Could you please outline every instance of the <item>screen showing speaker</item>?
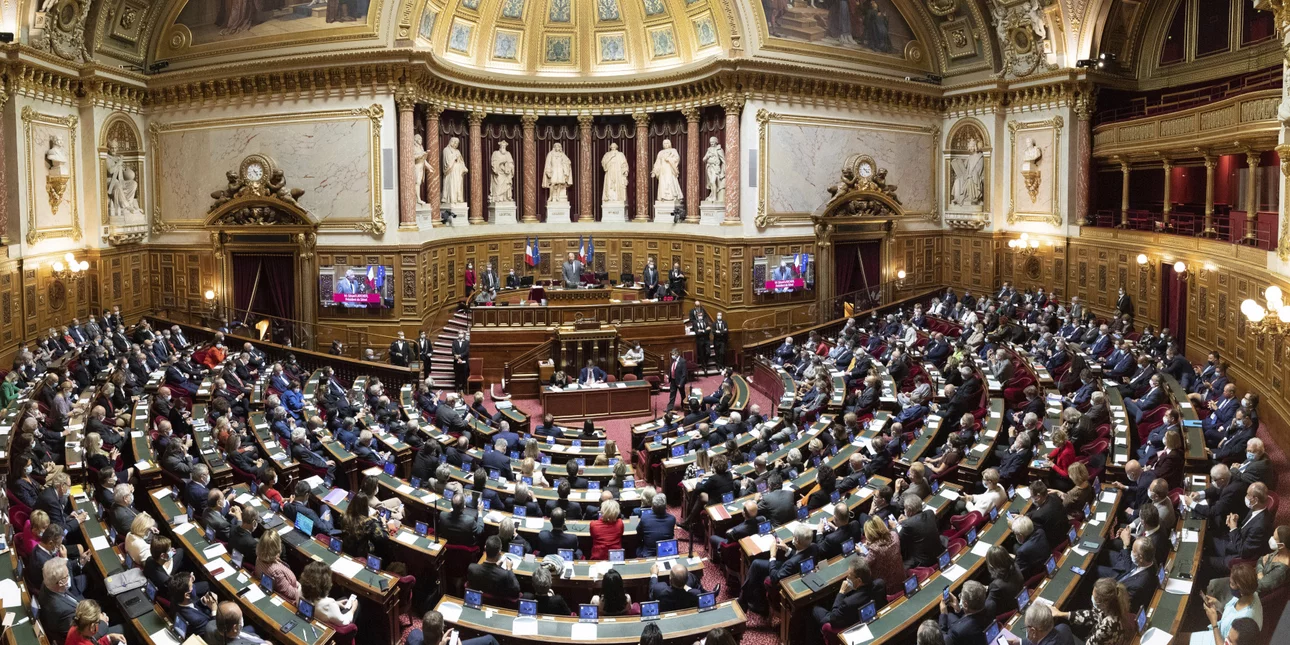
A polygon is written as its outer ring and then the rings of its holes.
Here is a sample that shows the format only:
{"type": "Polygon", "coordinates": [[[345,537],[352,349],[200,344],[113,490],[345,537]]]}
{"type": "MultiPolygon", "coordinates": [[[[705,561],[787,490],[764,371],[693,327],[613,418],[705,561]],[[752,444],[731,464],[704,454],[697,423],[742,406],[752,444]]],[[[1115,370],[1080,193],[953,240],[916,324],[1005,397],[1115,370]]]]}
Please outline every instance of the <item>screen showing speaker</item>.
{"type": "Polygon", "coordinates": [[[319,283],[320,303],[322,307],[368,309],[392,309],[394,297],[394,271],[392,267],[379,265],[368,265],[354,266],[336,265],[321,267],[319,283]]]}
{"type": "Polygon", "coordinates": [[[761,256],[754,258],[752,268],[753,272],[752,277],[755,293],[791,293],[813,289],[815,281],[815,263],[812,255],[805,253],[761,256]]]}

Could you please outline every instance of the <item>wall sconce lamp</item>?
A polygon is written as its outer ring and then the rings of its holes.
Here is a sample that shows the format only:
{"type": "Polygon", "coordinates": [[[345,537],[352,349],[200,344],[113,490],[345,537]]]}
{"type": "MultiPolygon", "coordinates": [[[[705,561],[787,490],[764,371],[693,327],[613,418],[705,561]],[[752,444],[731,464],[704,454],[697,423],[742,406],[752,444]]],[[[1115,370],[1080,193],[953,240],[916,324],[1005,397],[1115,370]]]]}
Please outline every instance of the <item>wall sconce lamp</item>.
{"type": "Polygon", "coordinates": [[[1156,277],[1156,265],[1145,253],[1139,253],[1136,259],[1139,266],[1146,268],[1149,272],[1151,280],[1154,281],[1156,277]]]}
{"type": "Polygon", "coordinates": [[[216,313],[217,305],[215,297],[217,296],[214,291],[208,288],[203,294],[207,310],[210,317],[214,317],[216,313]]]}
{"type": "Polygon", "coordinates": [[[1177,274],[1180,280],[1187,281],[1194,275],[1184,260],[1178,260],[1173,265],[1174,272],[1177,274]]]}
{"type": "Polygon", "coordinates": [[[1286,335],[1290,334],[1290,307],[1283,302],[1283,294],[1281,289],[1274,285],[1268,287],[1265,292],[1266,308],[1252,299],[1247,299],[1242,302],[1240,309],[1248,322],[1250,331],[1258,335],[1267,336],[1286,335]]]}
{"type": "MultiPolygon", "coordinates": [[[[1008,241],[1008,247],[1026,257],[1033,257],[1038,251],[1041,245],[1041,240],[1038,238],[1032,238],[1026,233],[1022,233],[1020,237],[1008,241]]],[[[1051,245],[1051,241],[1046,241],[1045,244],[1051,245]]]]}
{"type": "Polygon", "coordinates": [[[76,260],[73,254],[69,252],[64,256],[63,260],[56,260],[52,263],[51,268],[53,277],[57,280],[77,280],[82,279],[89,268],[89,262],[81,260],[76,260]]]}
{"type": "Polygon", "coordinates": [[[896,276],[897,280],[896,283],[898,288],[903,288],[907,277],[906,270],[901,269],[896,272],[896,276]]]}

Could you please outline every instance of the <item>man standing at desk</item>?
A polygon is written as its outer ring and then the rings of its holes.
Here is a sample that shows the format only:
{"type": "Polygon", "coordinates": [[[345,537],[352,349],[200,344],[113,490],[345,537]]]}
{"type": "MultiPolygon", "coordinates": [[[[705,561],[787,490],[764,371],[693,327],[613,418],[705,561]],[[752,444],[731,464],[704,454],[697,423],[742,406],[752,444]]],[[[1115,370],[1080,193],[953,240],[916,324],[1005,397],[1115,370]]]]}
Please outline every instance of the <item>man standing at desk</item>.
{"type": "Polygon", "coordinates": [[[583,268],[582,262],[578,261],[574,253],[571,252],[567,254],[567,258],[562,267],[562,275],[565,288],[571,289],[577,288],[580,282],[581,275],[583,268]]]}
{"type": "Polygon", "coordinates": [[[725,367],[725,363],[728,345],[729,330],[728,325],[724,320],[722,312],[717,312],[715,321],[712,327],[713,349],[713,353],[717,367],[721,369],[725,367]]]}
{"type": "Polygon", "coordinates": [[[711,329],[709,320],[706,317],[704,310],[698,309],[694,317],[692,329],[695,337],[696,356],[697,370],[706,370],[710,353],[710,333],[711,329]]]}
{"type": "Polygon", "coordinates": [[[453,341],[452,350],[454,373],[454,385],[456,390],[461,391],[465,390],[469,373],[469,351],[470,345],[465,331],[460,331],[457,339],[453,341]]]}
{"type": "Polygon", "coordinates": [[[649,258],[646,266],[643,271],[642,280],[644,287],[645,298],[652,298],[658,289],[659,281],[659,273],[653,258],[649,258]]]}
{"type": "Polygon", "coordinates": [[[405,339],[404,332],[401,331],[397,333],[397,339],[391,343],[389,350],[389,357],[391,364],[398,366],[407,367],[410,362],[411,345],[405,339]]]}
{"type": "MultiPolygon", "coordinates": [[[[342,294],[360,294],[365,291],[363,283],[357,278],[353,269],[346,269],[344,278],[338,282],[336,292],[342,294]]],[[[346,300],[341,303],[343,307],[351,308],[364,306],[360,303],[352,303],[346,300]]]]}
{"type": "Polygon", "coordinates": [[[674,347],[671,351],[671,360],[669,364],[668,373],[670,383],[669,388],[669,396],[667,407],[671,410],[679,392],[683,402],[685,397],[684,387],[687,379],[687,365],[685,359],[680,356],[679,350],[674,347]]]}
{"type": "Polygon", "coordinates": [[[682,271],[679,260],[674,262],[673,267],[669,274],[668,288],[672,295],[678,298],[683,298],[685,294],[685,285],[686,277],[682,271]]]}
{"type": "Polygon", "coordinates": [[[606,378],[606,373],[600,368],[594,365],[593,361],[588,360],[584,368],[580,372],[578,383],[582,386],[587,386],[604,382],[606,378]]]}
{"type": "Polygon", "coordinates": [[[500,285],[500,280],[491,262],[488,262],[479,279],[479,284],[482,291],[494,296],[500,285]]]}

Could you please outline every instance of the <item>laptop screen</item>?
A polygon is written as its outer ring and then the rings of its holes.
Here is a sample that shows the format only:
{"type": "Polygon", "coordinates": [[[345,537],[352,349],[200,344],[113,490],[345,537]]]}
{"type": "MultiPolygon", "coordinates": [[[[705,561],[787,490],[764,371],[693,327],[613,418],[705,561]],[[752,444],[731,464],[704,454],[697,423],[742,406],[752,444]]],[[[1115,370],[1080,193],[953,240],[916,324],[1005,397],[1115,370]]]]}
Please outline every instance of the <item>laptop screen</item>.
{"type": "Polygon", "coordinates": [[[508,550],[511,554],[522,557],[524,554],[524,549],[523,544],[515,543],[508,546],[508,550]]]}
{"type": "Polygon", "coordinates": [[[581,604],[579,608],[579,620],[587,622],[593,622],[598,620],[598,606],[593,604],[581,604]]]}
{"type": "Polygon", "coordinates": [[[658,542],[657,549],[657,554],[659,558],[676,556],[678,552],[678,547],[676,539],[666,540],[658,542]]]}
{"type": "Polygon", "coordinates": [[[657,618],[659,614],[659,609],[657,601],[640,602],[641,618],[644,619],[657,618]]]}
{"type": "Polygon", "coordinates": [[[464,604],[468,607],[478,609],[482,604],[482,593],[478,591],[470,589],[466,589],[465,592],[464,604]]]}
{"type": "Polygon", "coordinates": [[[763,521],[759,526],[759,534],[764,535],[771,533],[772,527],[771,522],[767,521],[763,521]]]}
{"type": "Polygon", "coordinates": [[[609,551],[609,562],[623,562],[625,557],[624,550],[620,549],[613,549],[609,551]]]}
{"type": "Polygon", "coordinates": [[[312,619],[314,610],[313,604],[301,597],[297,606],[298,612],[301,616],[307,619],[312,619]]]}
{"type": "Polygon", "coordinates": [[[862,607],[860,613],[860,619],[862,623],[867,623],[872,621],[876,615],[876,604],[872,601],[862,607]]]}
{"type": "Polygon", "coordinates": [[[537,612],[537,605],[535,600],[531,600],[521,599],[519,602],[519,608],[518,612],[520,616],[534,616],[537,612]]]}
{"type": "Polygon", "coordinates": [[[708,592],[698,595],[698,607],[699,611],[705,611],[711,609],[715,606],[715,592],[708,592]]]}
{"type": "Polygon", "coordinates": [[[379,571],[381,567],[381,559],[376,556],[370,555],[366,557],[366,564],[367,568],[375,571],[379,571]]]}
{"type": "Polygon", "coordinates": [[[335,537],[331,537],[329,541],[329,549],[334,553],[339,554],[342,549],[342,543],[340,539],[335,537]]]}
{"type": "Polygon", "coordinates": [[[307,535],[312,535],[313,521],[302,513],[297,513],[295,523],[295,527],[303,533],[307,535]]]}
{"type": "Polygon", "coordinates": [[[560,558],[566,561],[566,563],[570,562],[574,560],[574,550],[570,549],[558,549],[558,554],[560,558]]]}
{"type": "Polygon", "coordinates": [[[908,596],[912,596],[918,587],[918,580],[916,576],[911,576],[905,581],[904,586],[905,594],[908,596]]]}
{"type": "Polygon", "coordinates": [[[813,558],[807,558],[801,562],[800,571],[803,576],[807,575],[814,571],[815,567],[815,563],[813,558]]]}

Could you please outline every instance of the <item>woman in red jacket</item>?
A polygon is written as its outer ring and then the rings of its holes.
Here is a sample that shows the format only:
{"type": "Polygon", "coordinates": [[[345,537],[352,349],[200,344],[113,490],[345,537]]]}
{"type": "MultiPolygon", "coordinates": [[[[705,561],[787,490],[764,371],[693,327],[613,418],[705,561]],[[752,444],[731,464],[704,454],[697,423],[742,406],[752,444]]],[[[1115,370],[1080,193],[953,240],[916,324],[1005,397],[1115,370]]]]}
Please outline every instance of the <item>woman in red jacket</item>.
{"type": "Polygon", "coordinates": [[[76,608],[73,621],[65,640],[65,645],[112,645],[116,643],[126,643],[125,637],[120,634],[107,634],[96,638],[100,631],[106,628],[105,617],[96,601],[86,599],[79,602],[76,608]]]}
{"type": "MultiPolygon", "coordinates": [[[[1064,480],[1068,480],[1068,467],[1079,459],[1072,442],[1068,441],[1067,433],[1063,430],[1059,429],[1053,432],[1052,439],[1055,447],[1049,454],[1047,458],[1052,464],[1052,470],[1064,480]]],[[[1069,485],[1062,489],[1068,489],[1069,485]]]]}
{"type": "Polygon", "coordinates": [[[624,524],[620,517],[620,508],[616,500],[607,500],[601,504],[600,509],[601,516],[599,520],[591,521],[589,528],[592,540],[592,546],[590,556],[590,560],[608,560],[610,550],[622,549],[622,538],[624,530],[624,524]]]}

